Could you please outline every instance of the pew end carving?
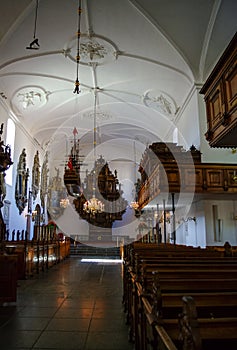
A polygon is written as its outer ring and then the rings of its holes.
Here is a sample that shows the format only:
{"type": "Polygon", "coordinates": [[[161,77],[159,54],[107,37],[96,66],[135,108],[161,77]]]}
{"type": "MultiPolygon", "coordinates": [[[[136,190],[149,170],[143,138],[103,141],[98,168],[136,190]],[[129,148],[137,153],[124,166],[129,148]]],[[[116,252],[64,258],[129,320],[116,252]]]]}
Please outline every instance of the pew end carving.
{"type": "Polygon", "coordinates": [[[199,328],[198,321],[198,317],[195,303],[194,299],[190,296],[185,296],[182,298],[183,306],[183,312],[180,314],[178,316],[179,327],[180,333],[179,337],[181,342],[183,345],[182,349],[185,350],[200,350],[202,349],[202,345],[199,328]]]}

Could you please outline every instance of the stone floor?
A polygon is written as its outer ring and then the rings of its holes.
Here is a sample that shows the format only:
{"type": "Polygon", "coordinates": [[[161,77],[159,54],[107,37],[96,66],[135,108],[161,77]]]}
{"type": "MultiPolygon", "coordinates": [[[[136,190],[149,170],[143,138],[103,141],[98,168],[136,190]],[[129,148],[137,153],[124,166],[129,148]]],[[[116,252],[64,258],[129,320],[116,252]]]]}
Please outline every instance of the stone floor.
{"type": "Polygon", "coordinates": [[[0,306],[0,350],[25,349],[63,349],[67,350],[74,349],[92,350],[96,349],[100,350],[133,350],[133,345],[128,340],[128,327],[125,323],[125,316],[122,303],[122,264],[112,263],[97,263],[81,262],[80,258],[71,257],[47,271],[42,273],[33,279],[19,281],[17,301],[15,305],[0,306]]]}

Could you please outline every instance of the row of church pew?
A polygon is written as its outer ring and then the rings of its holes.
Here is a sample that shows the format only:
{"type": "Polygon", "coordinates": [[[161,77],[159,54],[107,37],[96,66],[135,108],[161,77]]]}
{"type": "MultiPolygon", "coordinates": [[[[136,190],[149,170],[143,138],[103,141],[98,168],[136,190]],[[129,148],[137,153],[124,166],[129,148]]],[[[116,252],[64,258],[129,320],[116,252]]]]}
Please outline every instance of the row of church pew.
{"type": "Polygon", "coordinates": [[[60,240],[53,239],[55,240],[34,240],[4,241],[4,251],[0,255],[0,305],[11,302],[17,302],[17,281],[23,279],[31,278],[40,273],[47,270],[54,265],[60,262],[70,255],[70,239],[60,240]]]}
{"type": "Polygon", "coordinates": [[[40,273],[42,271],[46,270],[52,266],[68,257],[70,253],[70,240],[66,239],[63,241],[58,239],[48,240],[41,240],[37,239],[39,240],[34,240],[5,241],[5,249],[7,254],[13,255],[13,254],[17,255],[17,279],[23,279],[28,278],[40,273]]]}
{"type": "Polygon", "coordinates": [[[220,251],[182,246],[134,242],[126,248],[124,255],[124,290],[123,301],[129,327],[129,335],[130,341],[134,342],[136,350],[148,350],[152,349],[171,350],[192,350],[221,349],[225,347],[230,350],[237,349],[237,257],[227,257],[220,251]]]}

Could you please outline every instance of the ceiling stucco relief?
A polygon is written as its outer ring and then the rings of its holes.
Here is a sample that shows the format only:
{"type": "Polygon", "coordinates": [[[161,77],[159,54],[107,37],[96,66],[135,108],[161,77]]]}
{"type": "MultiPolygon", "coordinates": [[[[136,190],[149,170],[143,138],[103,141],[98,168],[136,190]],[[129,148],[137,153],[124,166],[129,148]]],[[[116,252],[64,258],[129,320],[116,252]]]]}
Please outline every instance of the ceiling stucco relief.
{"type": "Polygon", "coordinates": [[[30,114],[46,105],[50,93],[45,91],[42,87],[36,86],[25,86],[15,91],[11,100],[11,104],[13,109],[17,115],[17,116],[21,116],[24,114],[30,114]]]}
{"type": "MultiPolygon", "coordinates": [[[[107,121],[115,118],[114,117],[112,114],[105,110],[100,109],[98,110],[97,108],[96,115],[96,120],[99,121],[107,121]]],[[[94,111],[91,111],[83,113],[82,118],[85,119],[90,119],[90,120],[94,119],[94,111]]]]}
{"type": "Polygon", "coordinates": [[[172,121],[173,120],[179,109],[174,99],[164,92],[163,91],[155,90],[157,91],[151,90],[147,90],[142,97],[142,100],[145,106],[156,109],[157,110],[162,114],[169,117],[172,121]]]}
{"type": "MultiPolygon", "coordinates": [[[[117,57],[118,49],[114,42],[112,42],[109,38],[103,37],[99,35],[94,34],[90,36],[82,33],[80,41],[80,64],[85,65],[89,65],[89,66],[93,63],[97,63],[98,65],[102,65],[111,61],[114,61],[117,57]]],[[[75,36],[66,43],[63,50],[64,55],[74,62],[76,62],[76,42],[77,38],[75,36]]]]}

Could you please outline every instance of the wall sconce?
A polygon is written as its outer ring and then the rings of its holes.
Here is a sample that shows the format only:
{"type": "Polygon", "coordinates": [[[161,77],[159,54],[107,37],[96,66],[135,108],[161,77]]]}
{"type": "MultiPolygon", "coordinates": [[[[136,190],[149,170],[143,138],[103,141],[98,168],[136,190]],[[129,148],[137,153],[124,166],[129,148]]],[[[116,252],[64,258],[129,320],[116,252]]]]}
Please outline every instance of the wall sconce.
{"type": "Polygon", "coordinates": [[[235,170],[232,177],[233,182],[237,183],[237,175],[235,170]]]}
{"type": "Polygon", "coordinates": [[[186,218],[182,218],[176,223],[180,224],[183,223],[187,223],[189,221],[194,221],[196,224],[196,217],[187,217],[189,218],[184,219],[186,218]]]}
{"type": "Polygon", "coordinates": [[[33,210],[32,213],[32,221],[34,222],[37,215],[37,210],[33,210]]]}
{"type": "MultiPolygon", "coordinates": [[[[167,211],[166,214],[165,222],[168,223],[172,222],[171,221],[171,216],[170,212],[167,211]]],[[[159,223],[164,223],[164,211],[161,216],[160,216],[159,223]]],[[[155,214],[155,218],[158,218],[159,217],[158,215],[156,216],[155,214]]]]}
{"type": "Polygon", "coordinates": [[[183,218],[180,220],[184,222],[192,221],[196,222],[196,217],[189,217],[185,219],[183,218]]]}
{"type": "MultiPolygon", "coordinates": [[[[232,177],[232,181],[235,183],[237,183],[237,175],[235,169],[232,177]]],[[[236,154],[237,153],[237,149],[236,148],[232,148],[231,151],[232,154],[236,154]]]]}
{"type": "Polygon", "coordinates": [[[63,198],[65,199],[61,199],[60,202],[60,207],[65,209],[65,207],[66,209],[69,204],[69,199],[67,198],[63,198]]]}

